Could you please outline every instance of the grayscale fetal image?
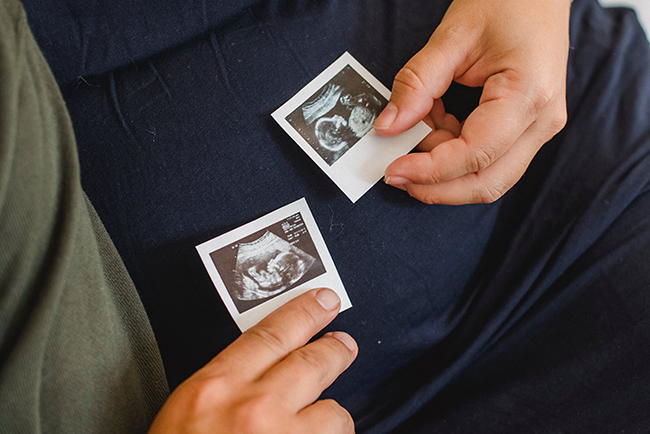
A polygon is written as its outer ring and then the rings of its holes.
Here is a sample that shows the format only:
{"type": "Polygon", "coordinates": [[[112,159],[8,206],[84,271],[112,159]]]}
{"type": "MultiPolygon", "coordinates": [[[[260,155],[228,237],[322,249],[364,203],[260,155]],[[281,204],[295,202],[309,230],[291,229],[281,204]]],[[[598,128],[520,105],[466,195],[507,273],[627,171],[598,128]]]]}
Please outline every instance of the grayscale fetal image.
{"type": "Polygon", "coordinates": [[[318,276],[326,272],[321,259],[300,213],[291,216],[211,253],[211,257],[237,309],[241,313],[318,276]]]}
{"type": "Polygon", "coordinates": [[[348,65],[344,68],[305,102],[285,118],[289,123],[330,166],[340,158],[371,130],[375,120],[387,103],[386,99],[359,75],[353,68],[348,65]]]}

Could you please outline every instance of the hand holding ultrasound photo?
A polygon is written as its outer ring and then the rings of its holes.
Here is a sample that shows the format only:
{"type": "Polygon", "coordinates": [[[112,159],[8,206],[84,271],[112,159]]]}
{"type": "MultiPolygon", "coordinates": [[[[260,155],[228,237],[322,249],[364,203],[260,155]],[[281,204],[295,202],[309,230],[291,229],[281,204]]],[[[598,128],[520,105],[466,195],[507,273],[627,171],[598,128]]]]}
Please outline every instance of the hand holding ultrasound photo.
{"type": "Polygon", "coordinates": [[[354,203],[383,177],[384,171],[389,164],[415,147],[432,130],[422,121],[408,131],[393,137],[380,137],[373,129],[374,122],[386,105],[390,96],[390,91],[348,53],[344,54],[271,115],[287,133],[337,185],[354,203]]]}

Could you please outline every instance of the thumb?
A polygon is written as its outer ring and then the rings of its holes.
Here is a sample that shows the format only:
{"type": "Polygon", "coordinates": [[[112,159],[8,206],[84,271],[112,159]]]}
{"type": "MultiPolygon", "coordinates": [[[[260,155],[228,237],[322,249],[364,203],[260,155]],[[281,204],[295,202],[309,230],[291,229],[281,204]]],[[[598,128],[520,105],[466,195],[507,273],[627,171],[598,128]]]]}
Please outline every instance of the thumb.
{"type": "Polygon", "coordinates": [[[395,76],[390,101],[376,120],[373,127],[380,135],[393,136],[401,133],[411,128],[428,115],[432,108],[435,100],[440,98],[448,88],[455,76],[457,70],[465,56],[459,44],[454,41],[453,32],[445,31],[439,27],[425,47],[412,58],[407,63],[395,76]]]}

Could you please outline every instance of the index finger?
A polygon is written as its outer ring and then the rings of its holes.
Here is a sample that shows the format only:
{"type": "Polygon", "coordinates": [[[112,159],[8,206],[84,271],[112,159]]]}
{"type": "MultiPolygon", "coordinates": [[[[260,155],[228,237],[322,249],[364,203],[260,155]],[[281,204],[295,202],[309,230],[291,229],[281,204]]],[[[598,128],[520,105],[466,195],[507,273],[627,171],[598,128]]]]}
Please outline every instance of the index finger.
{"type": "Polygon", "coordinates": [[[267,372],[260,380],[260,385],[271,393],[290,410],[299,411],[317,400],[324,390],[332,384],[350,365],[356,357],[358,350],[356,342],[347,333],[335,332],[327,334],[323,337],[293,352],[267,372]]]}
{"type": "Polygon", "coordinates": [[[337,294],[329,289],[323,288],[310,291],[288,302],[270,314],[256,325],[246,331],[235,341],[212,360],[206,367],[213,375],[226,375],[231,378],[235,377],[246,380],[252,380],[259,377],[294,350],[303,346],[317,333],[335,318],[340,308],[340,300],[337,294]]]}
{"type": "Polygon", "coordinates": [[[463,126],[460,137],[442,143],[435,147],[428,153],[416,153],[407,155],[396,160],[386,169],[386,176],[389,180],[394,177],[403,178],[415,184],[432,184],[456,178],[468,174],[482,171],[507,152],[535,120],[537,108],[532,99],[527,96],[528,90],[524,91],[512,86],[512,79],[494,76],[490,78],[486,84],[480,104],[469,116],[463,126]]]}
{"type": "Polygon", "coordinates": [[[394,136],[411,128],[424,118],[433,106],[435,100],[441,98],[455,78],[461,76],[472,64],[472,52],[478,41],[479,33],[467,29],[471,24],[465,18],[457,19],[458,11],[454,12],[451,6],[427,43],[415,56],[414,55],[396,75],[393,84],[390,101],[375,121],[374,127],[379,135],[394,136]]]}

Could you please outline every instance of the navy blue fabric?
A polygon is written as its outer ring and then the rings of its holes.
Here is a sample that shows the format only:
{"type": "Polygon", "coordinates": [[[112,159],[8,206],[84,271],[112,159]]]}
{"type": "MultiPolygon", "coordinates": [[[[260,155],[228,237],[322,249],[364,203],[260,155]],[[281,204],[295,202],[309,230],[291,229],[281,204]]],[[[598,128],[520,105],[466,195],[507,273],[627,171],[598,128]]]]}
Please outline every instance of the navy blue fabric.
{"type": "Polygon", "coordinates": [[[228,20],[232,15],[261,0],[210,0],[113,0],[108,2],[100,0],[23,0],[32,31],[43,50],[57,80],[61,85],[83,81],[85,76],[102,74],[122,66],[131,64],[193,38],[228,20]]]}
{"type": "MultiPolygon", "coordinates": [[[[84,187],[120,251],[141,295],[159,342],[171,386],[177,385],[239,335],[205,271],[193,246],[305,196],[354,305],[328,328],[348,331],[360,344],[359,358],[326,393],[351,411],[360,433],[591,432],[647,432],[650,428],[650,352],[650,197],[650,48],[632,12],[625,10],[603,11],[595,0],[576,0],[573,5],[568,83],[569,123],[563,132],[544,146],[519,184],[501,200],[491,205],[426,206],[380,183],[353,205],[272,120],[270,114],[346,50],[388,86],[401,66],[425,43],[447,8],[448,2],[352,1],[268,1],[219,17],[219,25],[177,46],[171,36],[164,51],[132,64],[130,55],[104,64],[82,81],[68,81],[67,72],[59,75],[78,138],[84,187]]],[[[446,97],[455,111],[466,113],[476,102],[476,91],[458,88],[446,97]]],[[[126,33],[148,39],[145,19],[137,7],[120,11],[123,21],[134,20],[141,26],[126,33]]],[[[62,46],[42,45],[56,71],[62,46]]],[[[51,41],[54,32],[31,20],[39,41],[51,41]]],[[[149,55],[149,46],[143,42],[139,54],[149,55]]]]}

